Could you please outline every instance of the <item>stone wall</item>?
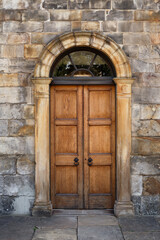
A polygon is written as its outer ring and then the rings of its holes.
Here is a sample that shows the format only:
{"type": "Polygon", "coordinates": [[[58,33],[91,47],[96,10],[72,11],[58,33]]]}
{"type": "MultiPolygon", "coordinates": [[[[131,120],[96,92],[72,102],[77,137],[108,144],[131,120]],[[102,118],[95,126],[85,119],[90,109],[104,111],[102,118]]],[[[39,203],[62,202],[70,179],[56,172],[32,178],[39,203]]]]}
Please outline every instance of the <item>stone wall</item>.
{"type": "Polygon", "coordinates": [[[53,0],[0,0],[0,213],[5,214],[28,214],[33,204],[34,198],[34,109],[33,88],[31,80],[36,62],[44,46],[58,35],[65,32],[76,31],[93,31],[100,32],[116,41],[125,52],[131,64],[133,75],[136,79],[132,89],[133,93],[132,106],[132,155],[131,159],[132,187],[132,199],[135,205],[136,214],[160,214],[160,0],[53,0]]]}

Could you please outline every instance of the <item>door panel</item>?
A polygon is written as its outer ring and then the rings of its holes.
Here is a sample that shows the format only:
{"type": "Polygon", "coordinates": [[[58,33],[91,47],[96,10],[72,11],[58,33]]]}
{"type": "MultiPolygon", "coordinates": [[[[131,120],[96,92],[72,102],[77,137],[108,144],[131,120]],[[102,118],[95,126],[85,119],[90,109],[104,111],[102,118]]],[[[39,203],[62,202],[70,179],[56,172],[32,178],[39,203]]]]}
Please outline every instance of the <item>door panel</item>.
{"type": "Polygon", "coordinates": [[[113,208],[113,205],[115,197],[115,111],[114,113],[115,105],[115,93],[114,86],[85,86],[84,89],[84,160],[84,186],[85,208],[113,208]],[[88,160],[91,157],[92,161],[89,167],[88,160]]]}
{"type": "Polygon", "coordinates": [[[51,87],[51,196],[53,207],[58,208],[113,208],[115,197],[115,90],[114,86],[106,86],[99,85],[95,86],[89,85],[91,86],[57,86],[51,87]],[[75,157],[79,159],[78,166],[73,165],[75,157]],[[88,160],[90,157],[92,160],[89,167],[88,160]]]}
{"type": "Polygon", "coordinates": [[[51,196],[54,209],[55,208],[83,208],[83,198],[82,194],[83,189],[82,154],[83,153],[82,148],[82,86],[55,86],[51,88],[51,196]],[[74,159],[76,158],[80,159],[78,160],[79,165],[77,166],[74,165],[74,159]]]}

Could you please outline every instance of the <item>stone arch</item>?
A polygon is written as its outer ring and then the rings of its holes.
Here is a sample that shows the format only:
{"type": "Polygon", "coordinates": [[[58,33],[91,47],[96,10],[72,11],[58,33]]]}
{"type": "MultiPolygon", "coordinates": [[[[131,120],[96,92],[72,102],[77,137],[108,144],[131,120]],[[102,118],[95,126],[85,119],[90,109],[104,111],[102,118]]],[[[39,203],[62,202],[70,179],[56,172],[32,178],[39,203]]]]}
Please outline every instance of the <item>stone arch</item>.
{"type": "Polygon", "coordinates": [[[34,206],[32,210],[32,215],[51,215],[52,211],[52,207],[50,199],[50,172],[49,170],[50,157],[49,118],[49,86],[52,80],[50,77],[50,70],[54,61],[57,57],[68,49],[81,46],[94,48],[102,52],[107,55],[113,64],[116,71],[116,77],[113,79],[116,84],[116,113],[117,117],[116,128],[117,133],[116,136],[116,151],[117,173],[117,199],[115,203],[114,211],[116,216],[134,214],[133,205],[131,201],[130,182],[130,163],[131,141],[131,86],[134,80],[132,78],[131,67],[125,54],[121,48],[110,38],[98,33],[82,32],[73,32],[61,35],[49,43],[43,50],[36,65],[34,73],[34,77],[32,80],[35,85],[35,92],[34,90],[35,98],[35,159],[36,163],[35,174],[35,191],[36,193],[34,206]]]}
{"type": "Polygon", "coordinates": [[[53,63],[56,58],[62,53],[70,48],[75,47],[79,47],[81,46],[94,48],[102,52],[106,55],[108,56],[115,68],[116,72],[116,76],[119,78],[130,78],[132,74],[131,73],[131,68],[127,58],[124,52],[123,51],[111,38],[103,36],[103,35],[98,33],[78,32],[71,32],[73,33],[68,33],[61,35],[55,39],[50,42],[43,50],[36,65],[34,73],[34,78],[48,78],[49,76],[50,70],[53,63]]]}

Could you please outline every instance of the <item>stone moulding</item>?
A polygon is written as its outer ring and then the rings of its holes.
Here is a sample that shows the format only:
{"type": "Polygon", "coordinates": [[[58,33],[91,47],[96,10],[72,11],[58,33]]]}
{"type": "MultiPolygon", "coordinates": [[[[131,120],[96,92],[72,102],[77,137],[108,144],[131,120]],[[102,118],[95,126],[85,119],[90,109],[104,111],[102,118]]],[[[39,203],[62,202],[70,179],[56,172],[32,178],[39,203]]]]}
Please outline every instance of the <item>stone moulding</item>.
{"type": "Polygon", "coordinates": [[[117,216],[134,214],[133,205],[131,201],[130,182],[130,163],[131,141],[131,86],[134,80],[132,77],[131,68],[127,58],[122,49],[110,38],[106,37],[99,33],[83,32],[73,32],[69,33],[66,33],[53,40],[43,49],[35,68],[33,82],[35,85],[35,159],[36,163],[35,176],[35,184],[36,192],[35,203],[32,212],[33,215],[52,215],[52,206],[50,200],[50,174],[49,166],[50,162],[49,151],[50,153],[49,144],[49,91],[49,85],[52,79],[50,77],[50,70],[54,61],[60,54],[73,47],[89,47],[97,49],[107,55],[110,59],[116,70],[116,78],[113,79],[116,84],[116,113],[117,117],[116,128],[117,134],[116,141],[117,147],[116,151],[117,179],[117,191],[116,195],[117,197],[114,209],[116,217],[117,216]]]}

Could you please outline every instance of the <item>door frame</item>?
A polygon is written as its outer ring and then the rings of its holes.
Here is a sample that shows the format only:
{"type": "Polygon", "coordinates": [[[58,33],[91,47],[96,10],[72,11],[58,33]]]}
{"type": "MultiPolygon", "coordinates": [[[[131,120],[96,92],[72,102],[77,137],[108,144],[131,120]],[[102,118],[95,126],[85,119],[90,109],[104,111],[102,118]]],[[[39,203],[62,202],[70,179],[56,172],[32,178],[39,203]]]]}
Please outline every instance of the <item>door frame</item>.
{"type": "Polygon", "coordinates": [[[40,216],[43,215],[47,216],[52,214],[52,205],[50,199],[50,148],[49,109],[50,95],[49,97],[50,84],[52,80],[50,77],[50,70],[55,59],[66,50],[72,47],[85,46],[89,46],[98,50],[107,55],[115,67],[116,73],[116,78],[113,79],[116,85],[116,162],[117,169],[116,172],[116,177],[117,181],[116,186],[116,200],[114,208],[114,212],[116,216],[127,215],[133,215],[134,213],[133,203],[131,201],[130,176],[130,164],[131,142],[131,86],[134,81],[132,77],[131,68],[127,58],[123,51],[113,40],[98,33],[84,32],[71,32],[60,36],[50,42],[43,50],[37,62],[32,80],[34,84],[35,110],[35,163],[36,161],[35,170],[35,199],[34,206],[32,210],[32,215],[40,216]]]}

